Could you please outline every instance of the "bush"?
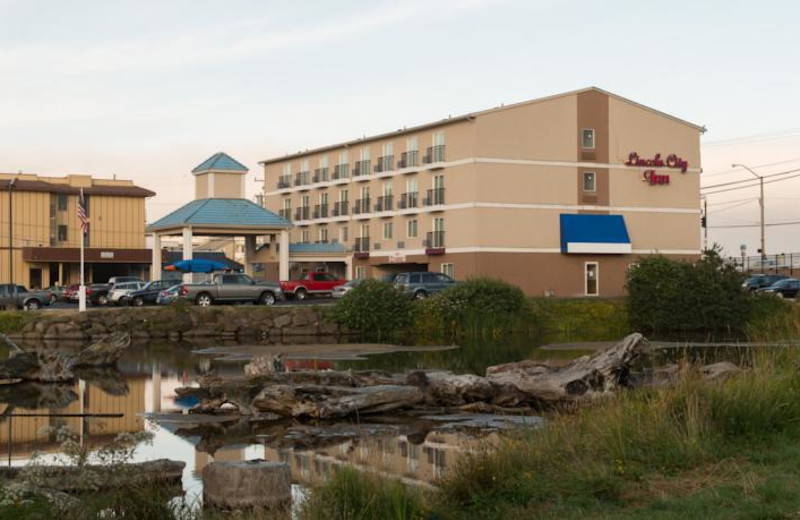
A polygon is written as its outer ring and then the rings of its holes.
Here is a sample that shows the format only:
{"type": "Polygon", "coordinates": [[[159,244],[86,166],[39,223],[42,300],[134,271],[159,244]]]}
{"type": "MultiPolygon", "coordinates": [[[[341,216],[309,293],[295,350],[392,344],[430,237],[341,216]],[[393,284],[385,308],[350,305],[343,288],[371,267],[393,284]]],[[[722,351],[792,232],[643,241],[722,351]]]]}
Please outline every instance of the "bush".
{"type": "Polygon", "coordinates": [[[419,328],[430,330],[443,330],[447,332],[471,331],[475,332],[496,331],[506,331],[517,326],[524,326],[523,320],[532,317],[527,299],[521,289],[504,281],[490,278],[474,278],[456,285],[421,302],[417,310],[417,322],[419,328]]]}
{"type": "Polygon", "coordinates": [[[388,283],[376,280],[366,280],[346,294],[339,303],[332,310],[331,318],[336,322],[350,329],[361,333],[362,337],[380,339],[401,331],[412,324],[412,301],[388,283]]]}
{"type": "Polygon", "coordinates": [[[5,311],[0,313],[0,333],[6,334],[18,332],[22,329],[25,323],[25,316],[23,313],[16,311],[5,311]]]}
{"type": "Polygon", "coordinates": [[[679,331],[710,332],[730,331],[742,332],[753,308],[753,297],[740,287],[744,276],[733,266],[722,261],[718,248],[705,251],[702,259],[694,263],[670,260],[662,256],[658,256],[642,259],[638,265],[629,271],[627,281],[629,319],[633,327],[644,332],[675,332],[679,331]]]}

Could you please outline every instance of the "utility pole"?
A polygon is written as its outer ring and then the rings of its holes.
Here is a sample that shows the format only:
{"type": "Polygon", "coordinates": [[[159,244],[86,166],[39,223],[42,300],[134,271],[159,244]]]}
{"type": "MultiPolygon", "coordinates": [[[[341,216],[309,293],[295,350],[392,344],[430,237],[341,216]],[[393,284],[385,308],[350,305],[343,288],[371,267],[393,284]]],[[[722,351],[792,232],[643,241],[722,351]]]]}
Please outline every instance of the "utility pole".
{"type": "Polygon", "coordinates": [[[15,177],[8,182],[8,196],[9,218],[9,283],[10,293],[13,299],[16,295],[16,287],[14,278],[13,255],[13,219],[12,190],[16,184],[17,178],[15,177]]]}
{"type": "Polygon", "coordinates": [[[704,203],[702,220],[702,224],[704,235],[703,249],[706,251],[708,250],[708,220],[707,222],[708,215],[707,202],[707,198],[704,198],[704,203]]]}
{"type": "Polygon", "coordinates": [[[745,169],[759,179],[760,183],[760,195],[759,199],[760,211],[760,229],[761,233],[760,242],[761,246],[760,251],[763,266],[767,253],[766,254],[765,237],[765,210],[764,187],[764,181],[763,176],[759,175],[750,168],[742,164],[732,164],[732,168],[740,167],[745,169]]]}

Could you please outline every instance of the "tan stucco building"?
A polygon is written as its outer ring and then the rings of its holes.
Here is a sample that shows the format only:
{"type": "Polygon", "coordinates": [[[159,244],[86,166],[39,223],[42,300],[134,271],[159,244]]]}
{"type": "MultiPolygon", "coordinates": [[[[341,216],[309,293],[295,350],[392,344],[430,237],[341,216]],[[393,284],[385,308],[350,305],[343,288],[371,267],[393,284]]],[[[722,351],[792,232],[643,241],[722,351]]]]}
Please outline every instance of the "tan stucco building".
{"type": "Polygon", "coordinates": [[[155,194],[151,191],[134,185],[131,181],[97,179],[84,175],[72,175],[64,177],[46,177],[33,174],[0,174],[0,283],[8,283],[13,274],[13,282],[32,288],[61,284],[78,283],[80,279],[80,249],[82,233],[77,213],[78,200],[82,189],[85,198],[89,228],[85,242],[86,282],[106,282],[110,276],[121,275],[146,276],[149,267],[151,251],[145,248],[145,199],[155,194]],[[13,254],[13,266],[10,260],[9,253],[13,254]],[[13,229],[9,233],[9,219],[13,229]],[[11,217],[9,213],[9,201],[11,205],[11,217]]]}
{"type": "Polygon", "coordinates": [[[291,273],[324,267],[355,277],[376,277],[389,272],[421,270],[442,271],[460,279],[482,275],[502,278],[523,288],[528,294],[573,297],[589,295],[618,296],[623,293],[625,272],[640,256],[658,253],[681,258],[696,258],[700,252],[700,136],[704,128],[593,87],[582,90],[515,104],[263,161],[266,207],[293,221],[290,252],[291,273]]]}

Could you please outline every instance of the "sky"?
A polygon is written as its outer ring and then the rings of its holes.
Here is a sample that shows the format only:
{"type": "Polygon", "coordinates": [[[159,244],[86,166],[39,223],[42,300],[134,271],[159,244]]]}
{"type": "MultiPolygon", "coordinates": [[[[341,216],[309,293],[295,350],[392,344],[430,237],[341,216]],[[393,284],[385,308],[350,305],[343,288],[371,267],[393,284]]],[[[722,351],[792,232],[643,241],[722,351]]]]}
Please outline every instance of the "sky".
{"type": "MultiPolygon", "coordinates": [[[[748,178],[751,174],[730,164],[743,163],[762,176],[800,168],[800,41],[796,29],[800,6],[797,2],[680,1],[410,0],[224,1],[190,0],[84,1],[0,0],[0,171],[54,175],[81,174],[128,179],[159,194],[146,202],[149,222],[193,199],[192,168],[217,151],[225,151],[250,168],[248,196],[258,192],[262,175],[258,160],[461,114],[594,85],[708,128],[702,139],[703,187],[748,178]]],[[[709,194],[709,243],[720,243],[728,254],[738,255],[742,244],[755,255],[759,240],[758,187],[709,194]]],[[[800,252],[800,225],[773,225],[800,221],[800,177],[766,184],[767,253],[800,252]]]]}

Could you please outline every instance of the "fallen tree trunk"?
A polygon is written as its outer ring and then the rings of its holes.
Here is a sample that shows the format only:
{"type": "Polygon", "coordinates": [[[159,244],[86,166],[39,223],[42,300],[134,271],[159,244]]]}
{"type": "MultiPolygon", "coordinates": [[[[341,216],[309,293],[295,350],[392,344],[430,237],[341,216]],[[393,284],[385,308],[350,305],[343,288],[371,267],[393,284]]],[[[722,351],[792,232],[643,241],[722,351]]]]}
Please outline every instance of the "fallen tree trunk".
{"type": "Polygon", "coordinates": [[[259,413],[273,416],[305,418],[338,418],[360,414],[370,414],[402,409],[432,409],[461,407],[465,409],[521,409],[538,410],[606,394],[621,386],[626,386],[631,366],[647,342],[640,334],[631,334],[615,346],[591,356],[585,356],[561,368],[553,368],[540,362],[529,360],[488,368],[486,377],[468,374],[460,375],[439,371],[415,371],[404,376],[378,372],[319,372],[261,373],[256,376],[230,379],[208,376],[201,379],[199,388],[180,388],[175,391],[180,397],[193,396],[201,401],[192,411],[210,413],[223,411],[228,404],[241,414],[258,418],[259,413]]]}
{"type": "Polygon", "coordinates": [[[26,351],[21,349],[3,335],[2,342],[14,347],[9,358],[0,363],[0,379],[13,380],[34,381],[48,383],[70,382],[79,376],[75,372],[92,367],[102,367],[113,366],[119,359],[130,344],[130,335],[118,332],[107,336],[75,355],[59,351],[26,351]]]}

